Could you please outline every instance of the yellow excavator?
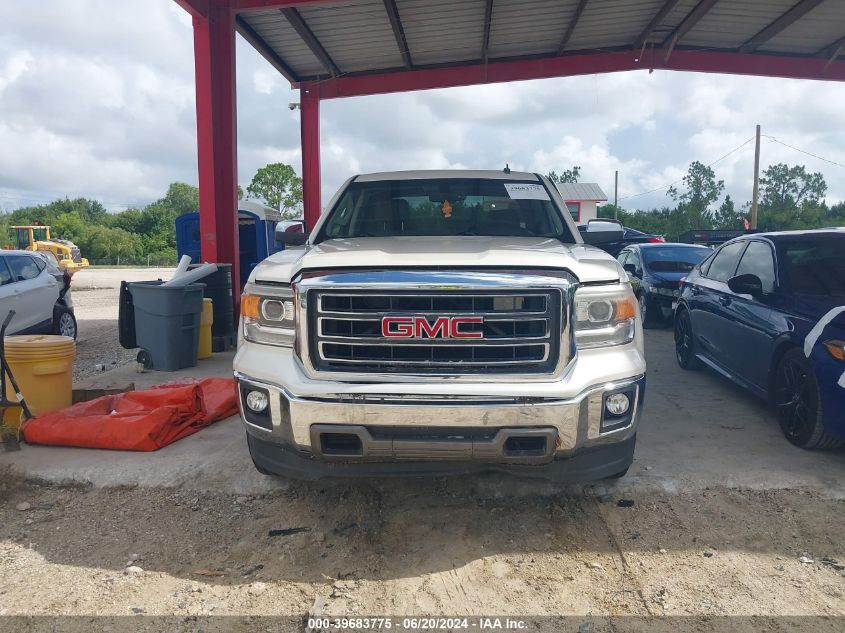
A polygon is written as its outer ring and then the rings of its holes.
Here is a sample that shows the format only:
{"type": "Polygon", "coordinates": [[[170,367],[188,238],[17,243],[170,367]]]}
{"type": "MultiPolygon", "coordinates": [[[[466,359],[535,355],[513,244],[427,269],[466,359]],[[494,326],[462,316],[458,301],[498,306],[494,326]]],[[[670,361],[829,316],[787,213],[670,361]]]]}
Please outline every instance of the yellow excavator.
{"type": "Polygon", "coordinates": [[[81,257],[81,251],[75,244],[67,240],[52,239],[50,233],[50,226],[40,225],[28,225],[24,226],[12,226],[15,236],[14,249],[21,250],[48,252],[52,253],[61,269],[71,275],[80,270],[89,266],[88,259],[81,257]]]}

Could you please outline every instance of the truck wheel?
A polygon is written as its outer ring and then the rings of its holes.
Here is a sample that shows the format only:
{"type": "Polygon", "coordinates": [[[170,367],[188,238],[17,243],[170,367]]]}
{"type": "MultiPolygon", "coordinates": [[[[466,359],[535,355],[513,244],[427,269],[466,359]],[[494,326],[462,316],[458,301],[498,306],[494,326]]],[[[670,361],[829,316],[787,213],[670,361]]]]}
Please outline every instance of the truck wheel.
{"type": "Polygon", "coordinates": [[[53,333],[58,335],[70,337],[76,340],[78,334],[77,327],[77,323],[74,314],[68,308],[61,306],[54,307],[53,328],[53,333]]]}
{"type": "Polygon", "coordinates": [[[696,370],[701,368],[702,364],[700,360],[695,353],[695,341],[689,314],[686,309],[681,309],[676,312],[674,323],[674,336],[676,356],[676,360],[681,368],[687,370],[696,370]]]}
{"type": "Polygon", "coordinates": [[[779,361],[774,378],[772,399],[776,407],[781,428],[785,436],[792,444],[805,449],[828,449],[837,448],[843,445],[843,441],[831,435],[825,430],[818,383],[813,369],[802,349],[794,348],[786,352],[779,361]]]}

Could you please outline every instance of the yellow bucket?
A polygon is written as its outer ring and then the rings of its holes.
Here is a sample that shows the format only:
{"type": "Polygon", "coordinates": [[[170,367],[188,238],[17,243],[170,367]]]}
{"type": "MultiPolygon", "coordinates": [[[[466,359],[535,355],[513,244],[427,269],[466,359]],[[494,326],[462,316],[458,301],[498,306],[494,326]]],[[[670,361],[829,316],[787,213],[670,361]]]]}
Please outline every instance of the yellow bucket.
{"type": "MultiPolygon", "coordinates": [[[[35,415],[72,405],[73,366],[75,355],[75,342],[73,338],[55,335],[20,335],[5,337],[5,356],[15,379],[30,410],[35,415]]],[[[11,407],[4,413],[3,420],[5,426],[16,428],[20,423],[21,407],[11,407]]],[[[10,382],[6,380],[7,399],[15,400],[15,393],[10,382]]]]}
{"type": "Polygon", "coordinates": [[[199,340],[197,359],[202,359],[209,358],[212,354],[212,336],[213,314],[213,300],[210,298],[203,298],[203,310],[201,314],[199,340]]]}

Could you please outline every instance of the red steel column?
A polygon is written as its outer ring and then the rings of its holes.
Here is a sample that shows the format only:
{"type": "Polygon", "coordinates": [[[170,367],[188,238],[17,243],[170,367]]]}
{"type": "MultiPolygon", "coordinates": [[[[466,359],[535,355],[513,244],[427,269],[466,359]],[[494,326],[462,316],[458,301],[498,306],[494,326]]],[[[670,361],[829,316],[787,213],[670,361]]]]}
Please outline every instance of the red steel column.
{"type": "Polygon", "coordinates": [[[229,6],[208,2],[208,16],[193,16],[195,61],[198,159],[200,211],[201,253],[203,261],[231,264],[234,306],[237,312],[240,299],[239,254],[237,214],[237,159],[235,61],[235,27],[234,16],[229,6]]]}
{"type": "Polygon", "coordinates": [[[303,178],[303,195],[304,217],[307,231],[313,229],[319,219],[321,212],[320,150],[319,111],[320,100],[318,91],[305,86],[300,89],[302,170],[303,178]]]}

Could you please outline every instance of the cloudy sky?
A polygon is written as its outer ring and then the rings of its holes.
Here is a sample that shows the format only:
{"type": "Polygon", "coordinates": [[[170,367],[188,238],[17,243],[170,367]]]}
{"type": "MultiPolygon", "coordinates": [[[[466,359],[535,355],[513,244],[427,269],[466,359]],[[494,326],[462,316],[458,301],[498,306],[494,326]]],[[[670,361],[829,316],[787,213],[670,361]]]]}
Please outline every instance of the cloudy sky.
{"type": "MultiPolygon", "coordinates": [[[[612,199],[614,169],[620,172],[620,205],[635,209],[667,204],[666,186],[681,178],[692,160],[712,163],[753,137],[755,123],[777,140],[845,165],[845,83],[819,82],[643,71],[328,101],[322,105],[323,200],[351,174],[370,171],[422,168],[502,168],[506,162],[513,168],[544,172],[581,165],[583,181],[597,181],[612,199]]],[[[171,0],[10,0],[0,3],[0,175],[0,209],[8,210],[65,196],[98,198],[115,211],[161,197],[170,181],[197,182],[192,35],[189,17],[171,0]]],[[[299,95],[243,40],[238,41],[239,182],[246,187],[258,166],[282,160],[300,169],[298,113],[287,108],[299,95]]],[[[779,162],[803,165],[826,176],[829,203],[845,199],[845,168],[807,156],[764,137],[761,166],[779,162]]],[[[713,165],[727,190],[740,205],[750,199],[754,143],[750,143],[713,165]]]]}

